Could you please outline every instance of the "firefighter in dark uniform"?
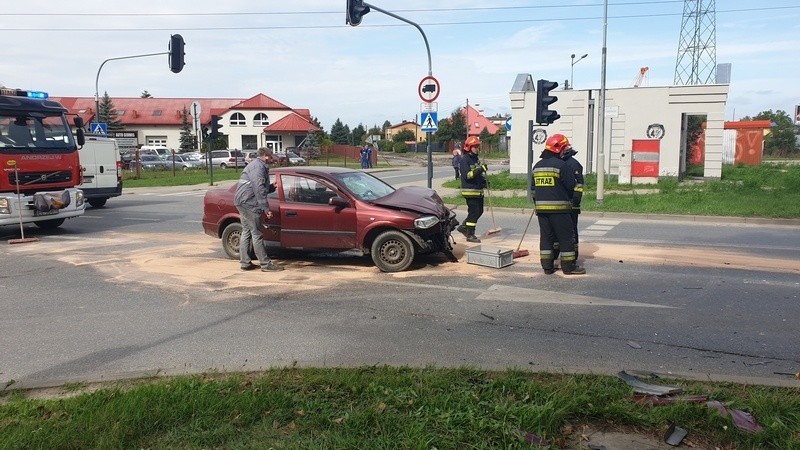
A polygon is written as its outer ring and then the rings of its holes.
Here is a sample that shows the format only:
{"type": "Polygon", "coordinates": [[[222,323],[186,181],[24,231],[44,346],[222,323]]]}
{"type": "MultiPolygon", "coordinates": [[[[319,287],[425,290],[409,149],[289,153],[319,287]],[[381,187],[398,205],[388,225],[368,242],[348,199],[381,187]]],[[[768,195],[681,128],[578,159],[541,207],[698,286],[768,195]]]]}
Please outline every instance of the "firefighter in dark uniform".
{"type": "Polygon", "coordinates": [[[576,262],[579,255],[578,219],[581,210],[580,208],[584,187],[583,166],[573,156],[578,152],[572,148],[567,140],[568,148],[564,151],[562,156],[569,170],[574,175],[576,183],[571,198],[572,210],[571,214],[572,218],[575,243],[575,250],[576,262]]]}
{"type": "Polygon", "coordinates": [[[467,216],[464,222],[456,229],[465,236],[468,242],[477,243],[482,242],[475,236],[475,231],[478,220],[484,212],[484,195],[483,191],[487,184],[486,176],[487,166],[481,163],[477,154],[480,144],[479,137],[471,136],[465,142],[460,163],[460,169],[461,193],[465,200],[467,205],[467,216]]]}
{"type": "Polygon", "coordinates": [[[547,274],[555,273],[554,260],[554,243],[559,243],[562,272],[566,275],[576,275],[585,274],[585,269],[576,265],[575,244],[572,217],[572,198],[576,183],[574,175],[562,158],[563,152],[569,148],[569,140],[561,134],[555,134],[546,141],[545,148],[541,155],[541,160],[534,165],[532,173],[536,213],[540,228],[540,259],[543,270],[547,274]]]}

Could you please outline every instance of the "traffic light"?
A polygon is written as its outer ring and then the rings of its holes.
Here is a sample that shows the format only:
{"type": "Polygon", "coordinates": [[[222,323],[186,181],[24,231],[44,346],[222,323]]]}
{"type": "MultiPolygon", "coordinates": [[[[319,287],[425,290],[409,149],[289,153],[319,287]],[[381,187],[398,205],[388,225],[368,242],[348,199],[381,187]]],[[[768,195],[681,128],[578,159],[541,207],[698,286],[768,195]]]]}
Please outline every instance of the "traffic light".
{"type": "Polygon", "coordinates": [[[170,70],[174,73],[180,73],[185,64],[184,59],[185,53],[184,48],[185,42],[180,34],[174,34],[176,35],[171,35],[169,47],[169,61],[170,70]]]}
{"type": "Polygon", "coordinates": [[[222,117],[217,115],[211,115],[211,130],[208,136],[211,140],[216,139],[222,136],[222,134],[219,130],[224,126],[220,124],[222,117]]]}
{"type": "Polygon", "coordinates": [[[558,87],[558,83],[542,79],[537,81],[536,121],[538,124],[543,125],[551,124],[560,118],[560,116],[557,111],[548,109],[551,104],[555,103],[559,99],[555,96],[550,95],[550,91],[558,87]]]}
{"type": "Polygon", "coordinates": [[[347,0],[346,13],[346,23],[352,26],[358,26],[361,22],[363,16],[370,12],[370,8],[364,4],[364,0],[347,0]]]}

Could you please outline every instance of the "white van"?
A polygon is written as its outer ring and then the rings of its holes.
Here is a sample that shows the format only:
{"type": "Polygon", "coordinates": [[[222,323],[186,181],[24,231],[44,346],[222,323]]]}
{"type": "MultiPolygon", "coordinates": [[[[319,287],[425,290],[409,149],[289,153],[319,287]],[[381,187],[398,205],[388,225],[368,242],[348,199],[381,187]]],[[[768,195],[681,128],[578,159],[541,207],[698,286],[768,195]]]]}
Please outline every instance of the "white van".
{"type": "Polygon", "coordinates": [[[116,140],[109,138],[98,136],[87,135],[85,145],[79,149],[79,158],[83,174],[83,183],[77,187],[82,190],[89,204],[96,208],[103,207],[109,198],[121,195],[122,191],[122,165],[120,153],[116,140]]]}
{"type": "Polygon", "coordinates": [[[149,154],[157,156],[161,159],[166,159],[172,156],[172,150],[166,147],[162,146],[157,146],[145,145],[140,148],[139,154],[142,155],[149,154]]]}

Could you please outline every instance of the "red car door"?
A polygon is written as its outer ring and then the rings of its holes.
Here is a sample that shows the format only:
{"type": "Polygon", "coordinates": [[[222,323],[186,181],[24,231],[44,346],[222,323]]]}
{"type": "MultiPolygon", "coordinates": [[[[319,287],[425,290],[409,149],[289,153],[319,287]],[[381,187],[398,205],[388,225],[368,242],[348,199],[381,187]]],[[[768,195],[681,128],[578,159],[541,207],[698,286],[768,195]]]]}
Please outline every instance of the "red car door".
{"type": "Polygon", "coordinates": [[[345,207],[329,205],[328,201],[331,197],[344,196],[328,181],[301,175],[280,174],[280,187],[282,191],[279,214],[280,228],[280,246],[287,248],[313,248],[346,249],[356,248],[357,236],[357,216],[354,201],[345,207]]]}

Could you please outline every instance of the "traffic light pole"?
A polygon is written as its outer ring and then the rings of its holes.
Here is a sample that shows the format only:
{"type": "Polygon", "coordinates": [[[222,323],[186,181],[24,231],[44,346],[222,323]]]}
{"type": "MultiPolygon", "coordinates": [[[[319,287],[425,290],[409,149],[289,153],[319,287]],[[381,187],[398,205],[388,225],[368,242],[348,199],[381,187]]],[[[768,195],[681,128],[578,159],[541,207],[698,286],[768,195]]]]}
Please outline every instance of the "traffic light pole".
{"type": "Polygon", "coordinates": [[[100,72],[105,64],[110,61],[128,59],[146,57],[162,55],[169,54],[169,51],[165,52],[146,54],[136,55],[120,57],[110,58],[105,60],[99,67],[96,75],[95,90],[95,121],[100,124],[99,109],[99,78],[100,72]]]}
{"type": "Polygon", "coordinates": [[[604,198],[604,181],[605,163],[604,144],[605,113],[606,95],[606,87],[607,35],[608,0],[604,0],[603,42],[602,52],[601,75],[601,84],[599,97],[598,122],[598,155],[597,182],[596,203],[603,206],[604,198]]]}
{"type": "MultiPolygon", "coordinates": [[[[390,12],[365,2],[364,5],[370,8],[409,24],[413,26],[421,33],[426,47],[428,62],[428,76],[432,76],[432,62],[429,43],[426,35],[420,26],[416,23],[390,12]]],[[[427,184],[428,188],[432,188],[433,168],[432,157],[431,140],[432,132],[427,132],[427,161],[428,173],[427,184]]]]}

